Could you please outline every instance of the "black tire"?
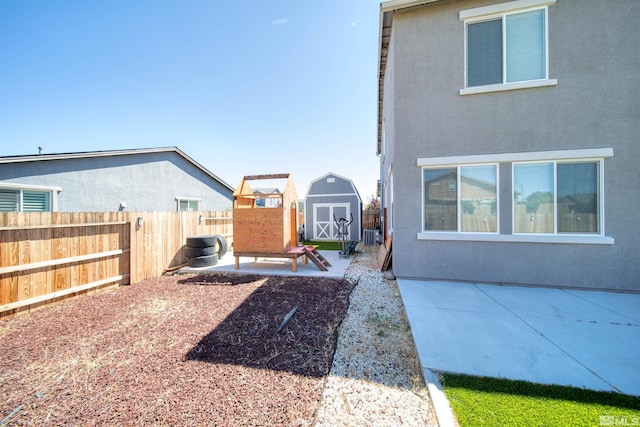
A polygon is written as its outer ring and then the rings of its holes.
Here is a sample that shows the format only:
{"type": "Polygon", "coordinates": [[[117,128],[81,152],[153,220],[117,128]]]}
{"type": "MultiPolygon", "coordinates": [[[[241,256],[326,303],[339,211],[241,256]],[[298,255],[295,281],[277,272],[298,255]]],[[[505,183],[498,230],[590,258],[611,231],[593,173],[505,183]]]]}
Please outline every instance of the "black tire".
{"type": "Polygon", "coordinates": [[[210,235],[208,236],[203,236],[187,237],[186,246],[195,248],[197,247],[201,248],[215,246],[217,241],[217,235],[210,235]]]}
{"type": "Polygon", "coordinates": [[[194,247],[186,246],[184,249],[184,254],[186,258],[194,258],[204,256],[208,256],[216,254],[216,246],[200,247],[194,247]]]}
{"type": "Polygon", "coordinates": [[[196,268],[206,267],[216,265],[218,262],[218,254],[212,254],[214,255],[203,256],[192,258],[188,258],[187,262],[189,267],[196,268]]]}
{"type": "Polygon", "coordinates": [[[217,254],[219,258],[221,258],[226,254],[228,249],[228,245],[226,240],[223,236],[219,235],[216,235],[217,241],[217,248],[218,246],[217,254]]]}

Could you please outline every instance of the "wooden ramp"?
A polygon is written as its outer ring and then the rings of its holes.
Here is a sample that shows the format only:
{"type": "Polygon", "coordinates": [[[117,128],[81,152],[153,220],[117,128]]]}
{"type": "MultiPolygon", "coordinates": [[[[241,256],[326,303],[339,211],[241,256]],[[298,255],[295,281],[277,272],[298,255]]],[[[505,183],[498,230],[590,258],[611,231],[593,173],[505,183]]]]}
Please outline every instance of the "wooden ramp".
{"type": "Polygon", "coordinates": [[[322,271],[328,271],[327,267],[332,266],[313,246],[307,246],[304,248],[307,258],[309,259],[322,271]]]}

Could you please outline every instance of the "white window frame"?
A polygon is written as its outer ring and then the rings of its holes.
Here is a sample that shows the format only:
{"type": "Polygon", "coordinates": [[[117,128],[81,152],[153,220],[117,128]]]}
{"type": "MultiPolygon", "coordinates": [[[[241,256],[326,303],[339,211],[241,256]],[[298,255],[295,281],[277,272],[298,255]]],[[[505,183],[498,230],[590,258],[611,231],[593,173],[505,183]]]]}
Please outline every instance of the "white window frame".
{"type": "Polygon", "coordinates": [[[7,190],[19,192],[18,203],[18,212],[23,212],[23,191],[28,191],[49,193],[49,210],[44,212],[57,212],[57,194],[63,190],[59,187],[47,186],[30,185],[18,184],[0,183],[0,190],[7,190]]]}
{"type": "MultiPolygon", "coordinates": [[[[469,164],[496,163],[514,163],[552,161],[562,162],[571,161],[600,161],[599,180],[599,234],[517,234],[455,232],[445,231],[422,231],[417,233],[417,240],[464,241],[482,241],[528,243],[588,244],[596,244],[613,245],[616,239],[606,235],[605,224],[604,161],[614,156],[613,148],[610,147],[583,149],[509,153],[421,158],[416,159],[419,170],[419,188],[424,193],[422,167],[441,167],[465,166],[469,164]]],[[[424,210],[424,194],[420,209],[424,210]]],[[[424,219],[422,214],[422,224],[424,224],[424,219]]],[[[513,174],[511,180],[513,188],[513,174]]]]}
{"type": "Polygon", "coordinates": [[[509,2],[459,11],[459,19],[464,22],[464,88],[459,91],[459,95],[466,95],[531,88],[553,86],[557,85],[557,79],[549,79],[549,41],[548,6],[554,4],[557,0],[517,0],[509,2]],[[515,82],[506,82],[506,43],[505,26],[506,16],[540,9],[544,10],[545,18],[545,77],[541,79],[515,82]],[[503,68],[502,73],[503,79],[502,83],[471,87],[467,86],[468,76],[467,56],[468,34],[468,24],[491,20],[502,18],[503,44],[503,68]]]}
{"type": "MultiPolygon", "coordinates": [[[[430,234],[434,233],[447,234],[483,235],[487,234],[494,235],[500,233],[500,189],[499,164],[494,162],[486,162],[488,163],[446,164],[439,164],[431,166],[423,165],[421,168],[421,177],[422,199],[421,209],[422,213],[422,234],[430,234]],[[462,209],[462,199],[460,196],[462,189],[461,174],[460,170],[464,167],[473,167],[476,166],[496,166],[496,231],[461,231],[462,225],[461,221],[462,209]],[[424,230],[425,216],[424,218],[425,210],[424,169],[446,169],[444,168],[456,169],[456,181],[455,186],[457,215],[456,220],[456,231],[444,230],[424,230]]],[[[450,183],[448,191],[452,191],[451,187],[450,183]]]]}
{"type": "Polygon", "coordinates": [[[194,211],[199,211],[200,209],[200,204],[201,200],[200,198],[180,197],[176,197],[177,205],[177,211],[182,211],[180,208],[180,203],[183,202],[197,202],[198,205],[196,210],[194,211]]]}
{"type": "MultiPolygon", "coordinates": [[[[603,198],[604,186],[603,180],[604,172],[604,158],[577,158],[575,159],[567,159],[559,160],[551,159],[536,161],[513,162],[511,166],[511,175],[512,183],[515,183],[515,168],[519,165],[548,164],[553,164],[553,213],[554,221],[552,233],[519,233],[515,231],[515,212],[516,204],[512,203],[512,235],[535,236],[595,236],[604,237],[604,196],[603,198]],[[598,216],[597,233],[578,233],[558,232],[558,206],[557,201],[558,193],[557,170],[559,164],[567,164],[590,163],[598,163],[598,174],[597,179],[598,193],[597,208],[598,216]]],[[[514,200],[514,196],[516,189],[512,184],[512,200],[514,200]]]]}

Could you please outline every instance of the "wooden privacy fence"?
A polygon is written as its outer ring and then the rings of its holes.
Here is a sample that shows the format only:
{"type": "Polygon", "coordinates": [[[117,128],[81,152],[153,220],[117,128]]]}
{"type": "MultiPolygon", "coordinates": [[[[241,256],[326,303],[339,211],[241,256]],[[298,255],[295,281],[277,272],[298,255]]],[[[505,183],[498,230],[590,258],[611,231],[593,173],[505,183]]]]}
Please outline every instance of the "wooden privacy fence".
{"type": "Polygon", "coordinates": [[[381,214],[380,209],[365,209],[363,212],[363,229],[367,230],[368,229],[380,229],[381,223],[381,214]]]}
{"type": "Polygon", "coordinates": [[[0,317],[94,291],[99,288],[124,284],[131,284],[162,275],[167,270],[183,265],[186,261],[183,250],[187,237],[200,235],[221,234],[232,244],[232,212],[123,212],[89,213],[0,213],[0,317]]]}

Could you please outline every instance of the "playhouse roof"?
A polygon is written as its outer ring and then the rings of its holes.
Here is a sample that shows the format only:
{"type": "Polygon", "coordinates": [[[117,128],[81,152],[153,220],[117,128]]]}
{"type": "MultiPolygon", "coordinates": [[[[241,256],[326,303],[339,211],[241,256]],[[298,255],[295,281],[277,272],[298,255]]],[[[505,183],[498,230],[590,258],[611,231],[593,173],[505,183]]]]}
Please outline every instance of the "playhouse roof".
{"type": "Polygon", "coordinates": [[[233,195],[234,200],[239,199],[255,199],[257,194],[250,186],[249,181],[264,180],[278,180],[282,179],[286,180],[281,193],[276,187],[275,191],[268,194],[278,195],[282,195],[283,206],[289,206],[293,203],[297,203],[297,193],[292,179],[289,173],[285,173],[281,174],[251,175],[245,176],[242,178],[233,195]]]}

